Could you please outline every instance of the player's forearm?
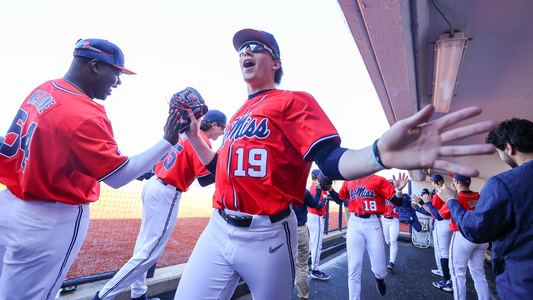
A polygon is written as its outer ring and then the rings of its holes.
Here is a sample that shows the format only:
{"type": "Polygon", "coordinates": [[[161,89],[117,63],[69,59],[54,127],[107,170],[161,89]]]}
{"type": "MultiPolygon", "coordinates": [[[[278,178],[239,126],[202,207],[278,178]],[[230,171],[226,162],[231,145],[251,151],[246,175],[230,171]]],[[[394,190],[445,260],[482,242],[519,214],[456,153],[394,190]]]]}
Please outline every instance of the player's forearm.
{"type": "Polygon", "coordinates": [[[370,146],[359,150],[349,150],[344,152],[339,161],[339,165],[338,165],[340,174],[347,180],[353,180],[361,178],[377,172],[381,170],[376,164],[372,157],[371,148],[370,146]]]}
{"type": "Polygon", "coordinates": [[[433,206],[431,202],[429,202],[428,204],[427,202],[426,208],[427,206],[430,212],[436,219],[440,221],[444,219],[438,210],[433,206]]]}
{"type": "Polygon", "coordinates": [[[204,166],[208,165],[213,159],[215,157],[215,153],[207,144],[202,138],[200,135],[190,135],[192,136],[188,136],[190,142],[197,155],[204,166]]]}
{"type": "Polygon", "coordinates": [[[142,175],[149,170],[172,148],[172,144],[166,140],[163,139],[149,149],[137,155],[130,157],[128,163],[104,180],[105,183],[114,188],[119,188],[123,186],[142,175]]]}
{"type": "Polygon", "coordinates": [[[391,201],[395,206],[400,207],[403,205],[403,193],[400,191],[399,190],[391,199],[391,201]],[[398,196],[399,195],[401,196],[398,196]]]}

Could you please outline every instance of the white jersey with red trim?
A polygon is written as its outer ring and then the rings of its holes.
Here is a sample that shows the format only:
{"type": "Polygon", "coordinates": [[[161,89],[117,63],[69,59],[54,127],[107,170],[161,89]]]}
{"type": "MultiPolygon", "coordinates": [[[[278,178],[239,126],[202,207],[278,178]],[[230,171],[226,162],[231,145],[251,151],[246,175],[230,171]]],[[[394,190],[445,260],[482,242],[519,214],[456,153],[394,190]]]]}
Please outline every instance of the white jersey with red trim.
{"type": "Polygon", "coordinates": [[[43,83],[32,92],[22,104],[11,125],[0,148],[0,181],[17,197],[24,200],[51,200],[73,205],[96,201],[99,197],[100,187],[98,182],[103,180],[127,163],[128,157],[121,155],[113,135],[111,124],[102,105],[98,104],[63,79],[58,79],[43,83]]]}
{"type": "Polygon", "coordinates": [[[287,209],[290,203],[301,203],[304,196],[306,183],[311,165],[310,152],[315,145],[324,140],[333,139],[340,144],[340,138],[334,126],[314,98],[305,92],[298,92],[278,90],[269,90],[249,100],[237,111],[228,124],[221,148],[218,151],[218,160],[216,176],[216,190],[214,196],[214,208],[222,208],[257,215],[275,215],[287,209]]]}

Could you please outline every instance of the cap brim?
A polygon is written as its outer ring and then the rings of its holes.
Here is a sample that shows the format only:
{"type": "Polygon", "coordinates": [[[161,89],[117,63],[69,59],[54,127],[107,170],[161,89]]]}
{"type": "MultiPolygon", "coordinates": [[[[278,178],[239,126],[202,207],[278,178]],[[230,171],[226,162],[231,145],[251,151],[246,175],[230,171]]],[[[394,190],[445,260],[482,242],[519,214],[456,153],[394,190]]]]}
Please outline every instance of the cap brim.
{"type": "Polygon", "coordinates": [[[114,65],[113,66],[120,69],[121,69],[123,74],[134,75],[138,74],[134,72],[125,68],[114,65]]]}
{"type": "Polygon", "coordinates": [[[273,49],[275,49],[268,39],[267,37],[257,30],[251,29],[244,29],[239,31],[234,35],[233,40],[233,44],[236,51],[239,51],[240,47],[245,43],[251,41],[255,41],[260,42],[268,46],[273,49]]]}

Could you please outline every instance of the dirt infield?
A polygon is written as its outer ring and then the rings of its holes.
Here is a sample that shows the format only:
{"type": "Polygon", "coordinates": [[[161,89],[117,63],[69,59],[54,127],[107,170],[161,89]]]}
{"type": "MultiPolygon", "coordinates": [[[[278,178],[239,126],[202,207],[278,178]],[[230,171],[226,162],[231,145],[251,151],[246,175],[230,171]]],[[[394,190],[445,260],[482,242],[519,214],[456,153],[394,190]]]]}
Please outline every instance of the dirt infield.
{"type": "MultiPolygon", "coordinates": [[[[117,270],[128,261],[132,254],[135,243],[141,224],[142,205],[141,200],[141,192],[145,182],[135,181],[116,191],[102,183],[102,191],[100,200],[90,205],[91,211],[91,219],[87,235],[83,245],[76,259],[68,272],[66,279],[78,278],[117,270]]],[[[186,263],[201,233],[207,225],[212,211],[212,195],[214,191],[214,186],[204,188],[192,186],[188,192],[184,193],[180,203],[177,222],[174,230],[163,254],[157,264],[157,268],[186,263]]],[[[339,206],[330,202],[329,230],[338,228],[339,206]]],[[[346,226],[343,215],[342,217],[342,227],[346,226]]],[[[0,185],[0,190],[4,189],[4,185],[0,185]]]]}

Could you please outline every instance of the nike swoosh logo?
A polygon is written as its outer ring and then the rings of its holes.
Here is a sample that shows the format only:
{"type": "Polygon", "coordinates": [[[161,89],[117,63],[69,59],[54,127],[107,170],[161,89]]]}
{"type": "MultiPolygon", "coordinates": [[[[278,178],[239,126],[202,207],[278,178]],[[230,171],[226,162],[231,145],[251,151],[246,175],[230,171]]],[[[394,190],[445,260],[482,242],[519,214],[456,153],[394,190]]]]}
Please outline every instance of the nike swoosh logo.
{"type": "Polygon", "coordinates": [[[380,228],[380,227],[376,227],[375,230],[381,229],[380,228]]]}
{"type": "Polygon", "coordinates": [[[269,250],[270,253],[274,253],[275,252],[280,248],[282,247],[283,243],[282,244],[274,248],[270,247],[269,250]]]}

